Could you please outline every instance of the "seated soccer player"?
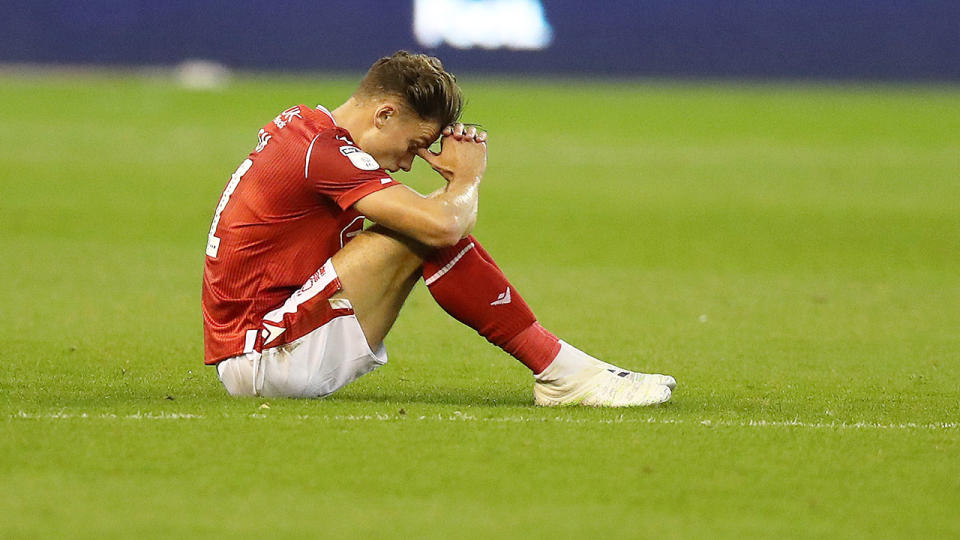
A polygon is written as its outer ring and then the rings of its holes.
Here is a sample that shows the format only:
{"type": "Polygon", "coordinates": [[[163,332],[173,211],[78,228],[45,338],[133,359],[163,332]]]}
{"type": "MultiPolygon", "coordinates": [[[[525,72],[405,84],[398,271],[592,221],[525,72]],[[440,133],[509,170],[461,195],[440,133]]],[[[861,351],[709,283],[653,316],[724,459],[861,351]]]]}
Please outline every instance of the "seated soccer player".
{"type": "Polygon", "coordinates": [[[564,342],[545,329],[481,244],[470,233],[477,218],[479,186],[486,167],[486,133],[458,122],[462,106],[461,90],[438,59],[401,51],[374,63],[351,98],[333,110],[298,105],[284,110],[258,132],[258,143],[231,177],[219,200],[209,231],[202,288],[206,364],[217,365],[218,375],[230,395],[248,396],[318,397],[328,395],[388,361],[383,341],[411,290],[420,277],[442,309],[527,366],[533,373],[536,405],[643,406],[667,402],[676,383],[671,376],[626,371],[597,359],[564,342]],[[417,155],[445,179],[445,187],[425,197],[393,179],[389,173],[409,171],[417,155]],[[427,149],[440,137],[440,153],[427,149]],[[364,217],[375,224],[363,231],[364,217]]]}

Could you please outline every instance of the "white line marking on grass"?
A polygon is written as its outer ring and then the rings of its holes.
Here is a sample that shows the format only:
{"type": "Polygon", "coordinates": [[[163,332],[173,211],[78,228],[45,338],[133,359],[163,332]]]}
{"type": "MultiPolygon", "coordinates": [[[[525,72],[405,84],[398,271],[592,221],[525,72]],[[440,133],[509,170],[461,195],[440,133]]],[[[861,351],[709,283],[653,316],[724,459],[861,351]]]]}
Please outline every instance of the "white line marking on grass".
{"type": "Polygon", "coordinates": [[[123,415],[119,415],[111,413],[93,414],[83,413],[69,413],[61,412],[41,414],[28,413],[21,411],[10,416],[10,418],[21,419],[125,419],[148,420],[167,420],[194,419],[205,418],[206,416],[201,414],[181,413],[146,413],[138,412],[134,414],[123,415]]]}
{"type": "Polygon", "coordinates": [[[730,427],[793,427],[823,429],[881,429],[900,430],[913,429],[936,430],[960,429],[960,423],[955,422],[945,423],[892,423],[888,424],[875,422],[803,422],[799,420],[781,421],[754,420],[742,421],[709,420],[689,421],[681,419],[660,418],[654,417],[639,418],[622,415],[607,419],[571,418],[562,416],[546,417],[527,417],[523,416],[505,417],[478,417],[457,411],[445,416],[441,414],[422,416],[411,416],[392,414],[315,416],[298,414],[297,419],[308,420],[312,419],[342,421],[394,421],[409,418],[418,421],[453,422],[528,423],[547,423],[551,422],[579,424],[623,424],[692,425],[730,427]]]}
{"type": "MultiPolygon", "coordinates": [[[[605,419],[583,418],[572,418],[558,415],[550,417],[529,416],[480,417],[454,410],[452,414],[417,415],[380,413],[355,415],[295,415],[296,420],[308,420],[344,422],[393,421],[438,422],[528,423],[609,424],[696,425],[706,427],[794,428],[820,429],[889,430],[950,430],[960,428],[960,422],[916,423],[842,422],[803,422],[798,419],[786,421],[748,420],[739,421],[706,419],[700,420],[690,420],[652,417],[629,417],[625,415],[605,419]]],[[[106,413],[98,414],[57,412],[53,413],[29,413],[21,411],[8,417],[14,419],[113,419],[158,420],[204,419],[209,417],[203,414],[181,413],[140,413],[121,415],[106,413]]],[[[236,416],[236,418],[269,419],[271,414],[254,413],[236,416]]],[[[216,418],[231,418],[231,415],[221,415],[216,418]]]]}

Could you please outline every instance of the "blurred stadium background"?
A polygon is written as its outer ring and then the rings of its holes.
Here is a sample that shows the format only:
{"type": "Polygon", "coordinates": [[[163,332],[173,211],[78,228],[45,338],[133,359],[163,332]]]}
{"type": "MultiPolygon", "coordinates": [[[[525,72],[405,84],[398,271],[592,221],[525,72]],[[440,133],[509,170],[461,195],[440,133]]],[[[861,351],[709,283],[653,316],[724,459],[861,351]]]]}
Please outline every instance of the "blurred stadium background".
{"type": "MultiPolygon", "coordinates": [[[[0,538],[338,537],[407,538],[941,538],[960,537],[960,96],[960,1],[660,0],[587,2],[570,0],[226,1],[0,0],[0,428],[0,538]],[[203,361],[198,295],[207,227],[226,179],[256,142],[257,129],[293,103],[338,105],[373,60],[400,48],[438,55],[463,84],[468,98],[466,117],[491,129],[490,158],[477,233],[546,324],[567,340],[625,367],[658,369],[677,376],[681,386],[667,407],[625,411],[533,408],[528,372],[442,313],[421,287],[414,291],[388,341],[391,363],[324,401],[229,400],[203,361]]],[[[422,164],[399,178],[424,192],[438,183],[422,164]]]]}
{"type": "Polygon", "coordinates": [[[960,80],[960,4],[951,0],[908,2],[895,0],[793,1],[656,0],[588,3],[575,0],[443,0],[319,2],[307,0],[280,0],[267,3],[248,0],[181,2],[95,0],[76,2],[48,0],[0,1],[5,16],[0,20],[0,62],[128,66],[152,65],[169,66],[190,59],[212,60],[233,68],[264,70],[361,71],[372,59],[402,48],[436,53],[459,72],[536,73],[679,77],[816,78],[821,79],[960,80]]]}

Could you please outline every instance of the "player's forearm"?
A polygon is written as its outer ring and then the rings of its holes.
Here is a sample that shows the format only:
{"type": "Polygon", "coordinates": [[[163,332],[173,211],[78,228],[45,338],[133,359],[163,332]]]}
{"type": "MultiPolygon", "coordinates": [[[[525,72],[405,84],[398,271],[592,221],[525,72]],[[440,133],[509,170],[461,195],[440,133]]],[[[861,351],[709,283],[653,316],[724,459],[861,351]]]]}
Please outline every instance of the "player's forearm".
{"type": "Polygon", "coordinates": [[[434,193],[431,197],[435,202],[439,203],[445,225],[441,243],[448,243],[452,245],[470,233],[476,223],[478,207],[480,176],[461,180],[456,179],[448,183],[445,189],[434,193]]]}
{"type": "Polygon", "coordinates": [[[425,148],[419,150],[417,154],[447,181],[445,188],[428,197],[431,208],[428,212],[432,225],[440,233],[431,238],[430,245],[437,246],[453,245],[470,232],[476,223],[478,206],[478,188],[486,167],[486,132],[478,132],[473,126],[467,128],[459,123],[444,129],[440,154],[435,153],[425,148]]]}
{"type": "Polygon", "coordinates": [[[355,203],[354,207],[368,218],[377,223],[430,247],[446,247],[454,244],[471,231],[476,218],[478,191],[477,181],[470,182],[451,182],[443,188],[427,196],[420,195],[406,186],[394,186],[370,194],[355,203]]]}

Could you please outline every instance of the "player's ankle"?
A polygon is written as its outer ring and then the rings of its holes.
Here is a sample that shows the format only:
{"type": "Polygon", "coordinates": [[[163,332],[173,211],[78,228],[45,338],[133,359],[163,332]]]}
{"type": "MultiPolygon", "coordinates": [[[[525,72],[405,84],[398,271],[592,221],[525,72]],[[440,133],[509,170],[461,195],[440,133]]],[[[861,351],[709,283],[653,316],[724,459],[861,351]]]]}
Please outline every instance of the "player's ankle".
{"type": "Polygon", "coordinates": [[[560,339],[559,341],[560,347],[558,352],[551,362],[542,370],[534,375],[536,380],[540,382],[547,382],[556,381],[575,376],[583,372],[583,370],[593,367],[597,367],[596,360],[560,339]]]}
{"type": "Polygon", "coordinates": [[[503,349],[523,363],[535,373],[541,373],[551,364],[558,354],[560,349],[559,339],[535,321],[532,324],[502,345],[503,349]]]}

